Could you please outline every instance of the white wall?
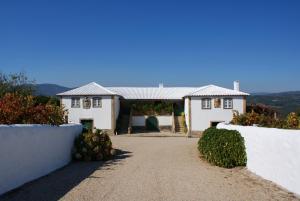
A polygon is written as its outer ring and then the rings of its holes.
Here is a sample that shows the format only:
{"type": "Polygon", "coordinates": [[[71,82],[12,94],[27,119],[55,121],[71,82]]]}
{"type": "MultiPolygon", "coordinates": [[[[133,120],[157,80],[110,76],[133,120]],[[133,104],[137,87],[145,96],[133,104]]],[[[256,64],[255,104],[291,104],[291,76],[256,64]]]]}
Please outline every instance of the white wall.
{"type": "Polygon", "coordinates": [[[82,127],[81,125],[62,125],[58,127],[57,126],[37,125],[14,125],[8,126],[4,125],[0,125],[0,195],[5,192],[20,186],[25,183],[45,175],[69,163],[71,159],[71,150],[76,136],[81,133],[82,127]]]}
{"type": "Polygon", "coordinates": [[[233,114],[233,110],[234,110],[238,111],[241,115],[243,112],[243,97],[232,97],[233,99],[233,109],[223,109],[223,98],[225,97],[219,97],[217,98],[221,98],[221,107],[219,108],[214,108],[214,98],[211,98],[211,109],[202,109],[202,106],[201,101],[202,103],[201,97],[191,97],[191,121],[192,131],[203,131],[211,126],[212,125],[210,125],[212,121],[221,122],[229,122],[232,120],[233,114]]]}
{"type": "Polygon", "coordinates": [[[119,96],[116,96],[114,97],[115,101],[115,120],[119,119],[118,118],[119,113],[120,109],[120,103],[119,96]]]}
{"type": "Polygon", "coordinates": [[[217,128],[222,128],[239,131],[244,138],[245,142],[247,157],[247,168],[256,174],[268,180],[272,181],[293,192],[300,195],[300,130],[291,130],[283,129],[267,128],[248,126],[241,126],[218,124],[217,128]]]}
{"type": "MultiPolygon", "coordinates": [[[[146,119],[149,117],[146,115],[144,116],[132,116],[132,125],[135,126],[145,126],[146,124],[146,119]]],[[[154,116],[158,119],[159,125],[160,126],[172,126],[172,116],[154,116]]]]}
{"type": "MultiPolygon", "coordinates": [[[[111,107],[112,101],[111,96],[100,96],[102,99],[102,107],[100,108],[94,108],[92,107],[88,109],[84,109],[83,106],[82,101],[85,96],[81,96],[83,97],[80,97],[80,108],[71,108],[71,98],[73,97],[63,97],[62,99],[62,103],[68,111],[68,122],[71,123],[80,123],[81,118],[82,119],[92,119],[94,124],[93,126],[99,129],[111,129],[111,107]]],[[[118,101],[116,101],[116,103],[115,107],[117,107],[118,101]]],[[[91,99],[94,96],[90,96],[91,99]]],[[[116,112],[118,111],[120,110],[116,110],[116,112]]]]}
{"type": "Polygon", "coordinates": [[[189,129],[189,101],[187,97],[185,98],[184,99],[184,106],[185,120],[187,128],[189,129]]]}

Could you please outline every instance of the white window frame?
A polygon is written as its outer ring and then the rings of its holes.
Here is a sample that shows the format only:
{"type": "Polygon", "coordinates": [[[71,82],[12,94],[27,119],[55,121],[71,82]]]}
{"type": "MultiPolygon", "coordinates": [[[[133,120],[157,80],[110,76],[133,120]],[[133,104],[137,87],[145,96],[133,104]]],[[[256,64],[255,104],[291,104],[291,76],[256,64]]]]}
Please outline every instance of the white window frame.
{"type": "Polygon", "coordinates": [[[233,99],[231,98],[224,98],[223,101],[223,108],[226,109],[233,109],[233,99]]]}
{"type": "Polygon", "coordinates": [[[211,109],[211,98],[202,98],[201,103],[202,101],[201,106],[202,104],[202,109],[211,109]]]}
{"type": "Polygon", "coordinates": [[[72,97],[71,100],[71,108],[80,108],[80,98],[78,97],[72,97]]]}
{"type": "Polygon", "coordinates": [[[100,97],[93,97],[92,102],[93,109],[94,108],[102,108],[102,98],[100,97]]]}

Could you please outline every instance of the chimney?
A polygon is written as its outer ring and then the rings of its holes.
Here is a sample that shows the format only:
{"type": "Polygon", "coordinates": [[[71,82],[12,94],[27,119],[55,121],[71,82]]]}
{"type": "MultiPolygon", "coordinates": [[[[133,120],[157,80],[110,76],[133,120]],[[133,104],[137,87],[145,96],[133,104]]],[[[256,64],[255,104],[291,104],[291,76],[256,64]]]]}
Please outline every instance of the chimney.
{"type": "Polygon", "coordinates": [[[164,87],[163,83],[159,83],[159,88],[163,88],[164,87]]]}
{"type": "Polygon", "coordinates": [[[240,85],[239,81],[234,81],[234,90],[236,91],[240,91],[240,85]]]}

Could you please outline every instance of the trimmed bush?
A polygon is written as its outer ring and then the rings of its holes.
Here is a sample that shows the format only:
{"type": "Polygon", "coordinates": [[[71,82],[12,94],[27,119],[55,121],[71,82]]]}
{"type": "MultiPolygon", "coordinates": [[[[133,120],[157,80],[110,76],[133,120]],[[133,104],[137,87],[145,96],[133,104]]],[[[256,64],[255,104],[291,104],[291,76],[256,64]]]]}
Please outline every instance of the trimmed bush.
{"type": "Polygon", "coordinates": [[[238,166],[245,166],[247,161],[246,153],[245,149],[244,140],[238,131],[234,130],[218,129],[212,127],[205,130],[202,136],[198,142],[198,149],[204,158],[209,162],[220,167],[231,168],[238,166]]]}
{"type": "Polygon", "coordinates": [[[115,152],[112,148],[112,143],[109,136],[108,136],[106,132],[100,130],[96,130],[94,133],[91,131],[84,133],[80,134],[75,140],[75,145],[73,153],[73,157],[75,160],[92,161],[108,160],[115,152]]]}
{"type": "Polygon", "coordinates": [[[147,118],[146,121],[146,129],[149,131],[159,131],[159,124],[158,120],[155,116],[151,116],[147,118]]]}

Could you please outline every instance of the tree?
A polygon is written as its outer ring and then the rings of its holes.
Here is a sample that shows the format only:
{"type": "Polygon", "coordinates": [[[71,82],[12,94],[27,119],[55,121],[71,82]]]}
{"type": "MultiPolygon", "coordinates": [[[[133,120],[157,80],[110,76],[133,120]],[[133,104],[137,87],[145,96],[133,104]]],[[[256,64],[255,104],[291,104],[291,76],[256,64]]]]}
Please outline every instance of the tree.
{"type": "Polygon", "coordinates": [[[7,93],[17,93],[21,95],[32,95],[32,94],[34,91],[34,81],[28,79],[28,78],[25,73],[21,72],[22,73],[5,74],[0,72],[0,98],[4,96],[7,93]]]}
{"type": "Polygon", "coordinates": [[[56,106],[60,106],[60,101],[57,97],[53,97],[38,95],[40,96],[34,96],[34,100],[36,105],[42,104],[43,105],[48,104],[56,106]]]}
{"type": "Polygon", "coordinates": [[[33,96],[28,96],[20,95],[16,93],[6,93],[0,100],[0,124],[42,124],[59,125],[65,122],[66,111],[62,107],[47,103],[48,104],[36,104],[34,100],[33,96]]]}
{"type": "Polygon", "coordinates": [[[273,107],[259,103],[257,104],[255,104],[247,105],[247,113],[255,112],[256,113],[261,115],[262,114],[266,116],[273,117],[274,117],[277,112],[273,107]]]}

